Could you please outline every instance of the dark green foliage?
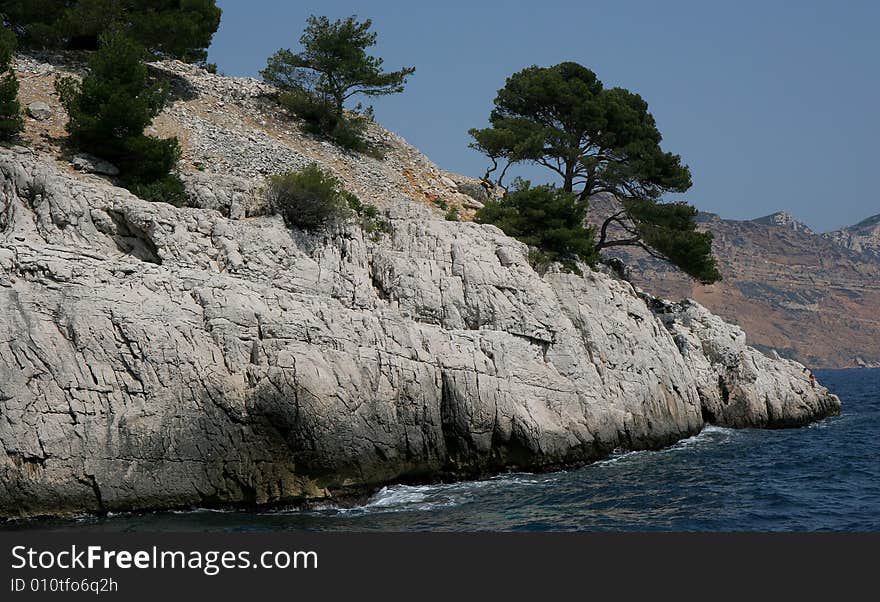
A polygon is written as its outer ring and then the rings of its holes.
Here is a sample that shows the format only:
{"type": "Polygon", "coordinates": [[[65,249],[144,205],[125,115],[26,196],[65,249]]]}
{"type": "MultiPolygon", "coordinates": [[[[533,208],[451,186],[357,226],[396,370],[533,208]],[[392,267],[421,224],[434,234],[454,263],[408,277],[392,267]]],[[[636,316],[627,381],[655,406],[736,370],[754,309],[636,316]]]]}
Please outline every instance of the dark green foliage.
{"type": "Polygon", "coordinates": [[[490,116],[491,128],[469,130],[475,141],[473,146],[494,159],[512,162],[530,161],[549,168],[561,177],[563,189],[573,193],[577,188],[584,199],[599,192],[610,192],[622,197],[657,198],[669,191],[684,192],[692,183],[687,167],[681,165],[680,157],[664,152],[660,147],[661,136],[644,100],[639,96],[621,88],[606,89],[591,70],[569,61],[549,68],[530,67],[510,77],[495,99],[495,107],[490,116]]]}
{"type": "Polygon", "coordinates": [[[306,230],[315,230],[336,225],[351,217],[352,211],[338,179],[315,164],[312,164],[301,171],[272,176],[268,188],[269,203],[273,212],[281,215],[288,226],[306,230]]]}
{"type": "Polygon", "coordinates": [[[506,233],[533,248],[532,259],[543,265],[557,260],[572,271],[577,271],[576,262],[580,261],[593,266],[598,258],[595,248],[594,229],[584,225],[589,202],[552,185],[531,186],[529,182],[517,179],[514,189],[502,199],[489,201],[475,213],[475,222],[495,224],[506,233]]]}
{"type": "Polygon", "coordinates": [[[306,131],[316,135],[328,138],[342,148],[359,152],[368,152],[372,150],[365,137],[367,126],[367,120],[364,116],[347,114],[337,114],[331,103],[312,93],[304,90],[293,90],[279,94],[278,99],[279,103],[292,114],[304,119],[306,131]]]}
{"type": "Polygon", "coordinates": [[[496,97],[489,128],[469,130],[474,140],[471,146],[487,155],[492,162],[485,179],[500,168],[499,185],[509,165],[529,161],[548,168],[561,179],[563,191],[576,194],[582,202],[599,193],[610,193],[623,203],[623,212],[614,216],[620,225],[629,224],[635,232],[623,239],[608,240],[608,221],[596,246],[596,252],[611,246],[636,245],[651,250],[693,275],[694,266],[703,265],[705,269],[696,271],[702,281],[720,280],[711,255],[711,239],[695,233],[693,219],[687,220],[676,207],[665,209],[660,197],[671,192],[684,192],[691,187],[691,174],[679,156],[663,151],[660,145],[662,138],[644,100],[638,95],[621,88],[605,88],[592,71],[576,63],[568,62],[547,68],[533,66],[511,76],[496,97]],[[665,233],[660,237],[649,227],[655,219],[663,223],[655,225],[665,233]],[[669,248],[672,238],[678,239],[673,253],[669,248]],[[652,247],[655,243],[665,245],[663,250],[652,247]],[[665,219],[674,213],[679,219],[665,219]]]}
{"type": "Polygon", "coordinates": [[[89,73],[80,83],[70,77],[58,78],[56,88],[69,115],[68,129],[73,145],[110,160],[122,159],[130,150],[128,146],[132,138],[139,136],[159,113],[165,101],[164,91],[150,82],[142,48],[128,38],[118,33],[103,36],[101,49],[89,60],[89,73]]]}
{"type": "Polygon", "coordinates": [[[459,209],[454,207],[448,209],[445,215],[446,221],[460,221],[459,209]]]}
{"type": "Polygon", "coordinates": [[[136,135],[127,139],[124,148],[126,149],[123,155],[114,159],[125,178],[145,182],[150,182],[159,180],[167,176],[176,165],[181,155],[180,145],[177,138],[159,139],[143,135],[136,135]]]}
{"type": "Polygon", "coordinates": [[[19,83],[12,68],[12,60],[16,42],[14,34],[5,27],[0,27],[0,140],[5,141],[13,139],[22,128],[23,124],[21,113],[21,108],[18,98],[19,83]]]}
{"type": "Polygon", "coordinates": [[[384,220],[376,206],[362,203],[356,195],[344,189],[342,183],[334,176],[313,163],[300,171],[271,176],[268,189],[269,206],[273,212],[282,216],[289,227],[312,231],[339,225],[355,217],[365,232],[375,239],[390,230],[390,224],[384,220]]]}
{"type": "Polygon", "coordinates": [[[141,193],[150,200],[163,200],[175,204],[183,202],[183,187],[176,175],[171,173],[180,156],[179,144],[176,138],[160,139],[145,136],[143,132],[162,109],[166,96],[165,91],[150,81],[147,68],[143,61],[144,51],[137,43],[117,32],[102,35],[100,48],[90,59],[90,72],[80,83],[70,77],[58,78],[56,88],[69,116],[67,128],[72,146],[110,161],[119,167],[123,184],[137,194],[141,193]]]}
{"type": "Polygon", "coordinates": [[[331,22],[325,17],[311,16],[300,40],[303,50],[298,55],[287,49],[280,49],[268,59],[267,66],[261,73],[263,78],[280,89],[279,101],[292,113],[305,120],[312,132],[329,137],[341,146],[354,150],[365,150],[367,146],[363,136],[367,122],[361,117],[349,117],[345,111],[345,102],[355,95],[378,96],[402,92],[408,76],[415,72],[415,68],[406,68],[393,72],[382,72],[383,59],[368,55],[366,50],[376,44],[376,32],[370,32],[371,21],[358,22],[355,17],[331,22]]]}
{"type": "Polygon", "coordinates": [[[219,25],[222,12],[214,0],[0,0],[0,10],[19,36],[23,45],[27,47],[80,50],[97,50],[100,35],[116,28],[142,44],[152,56],[162,58],[177,58],[185,61],[203,63],[207,57],[206,49],[219,25]]]}
{"type": "Polygon", "coordinates": [[[60,37],[60,29],[58,21],[63,13],[71,7],[76,2],[61,0],[0,0],[0,12],[3,16],[4,24],[10,27],[17,36],[21,46],[37,48],[58,48],[63,47],[63,42],[60,37]]]}

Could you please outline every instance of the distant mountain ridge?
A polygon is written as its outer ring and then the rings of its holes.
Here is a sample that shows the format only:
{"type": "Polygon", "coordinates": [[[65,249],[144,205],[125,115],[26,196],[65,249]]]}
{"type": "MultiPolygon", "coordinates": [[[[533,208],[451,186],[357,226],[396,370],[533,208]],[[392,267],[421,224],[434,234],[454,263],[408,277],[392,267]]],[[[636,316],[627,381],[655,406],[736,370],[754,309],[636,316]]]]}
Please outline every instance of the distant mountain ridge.
{"type": "Polygon", "coordinates": [[[802,232],[806,234],[814,234],[816,233],[803,222],[786,212],[777,212],[767,216],[750,220],[756,223],[774,226],[779,226],[792,229],[796,232],[802,232]]]}
{"type": "MultiPolygon", "coordinates": [[[[778,212],[751,220],[729,220],[712,213],[699,213],[698,222],[715,235],[714,248],[725,280],[712,286],[700,286],[670,266],[636,250],[618,251],[618,255],[631,267],[631,281],[642,288],[673,299],[687,297],[695,299],[723,317],[741,324],[748,334],[751,344],[768,352],[773,351],[816,368],[844,368],[880,365],[880,214],[870,217],[852,226],[826,233],[817,233],[789,213],[778,212]]],[[[612,210],[614,202],[606,197],[593,200],[593,214],[597,222],[612,210]]]]}
{"type": "Polygon", "coordinates": [[[852,226],[840,229],[823,235],[837,244],[858,253],[871,255],[880,259],[880,214],[870,217],[852,226]]]}

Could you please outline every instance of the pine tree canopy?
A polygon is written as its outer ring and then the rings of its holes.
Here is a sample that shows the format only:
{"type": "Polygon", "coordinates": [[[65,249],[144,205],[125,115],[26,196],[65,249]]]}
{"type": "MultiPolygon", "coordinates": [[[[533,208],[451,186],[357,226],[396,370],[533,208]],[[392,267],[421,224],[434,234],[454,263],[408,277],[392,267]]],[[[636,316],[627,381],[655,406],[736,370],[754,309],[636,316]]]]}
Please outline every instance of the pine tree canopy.
{"type": "Polygon", "coordinates": [[[571,193],[552,185],[531,186],[530,182],[517,179],[511,192],[501,199],[491,199],[475,214],[475,222],[494,224],[507,234],[538,250],[540,263],[558,261],[568,268],[577,271],[577,261],[592,265],[599,259],[595,249],[594,228],[586,225],[588,202],[571,193]]]}
{"type": "Polygon", "coordinates": [[[89,72],[80,82],[70,76],[57,78],[55,85],[62,103],[69,114],[67,129],[70,135],[70,143],[75,147],[113,162],[119,167],[123,184],[143,198],[178,203],[184,195],[182,185],[172,171],[181,153],[177,138],[161,139],[145,136],[144,130],[160,112],[166,100],[166,92],[150,80],[147,67],[142,60],[146,52],[138,43],[119,32],[112,32],[101,34],[98,51],[90,57],[89,72]]]}
{"type": "Polygon", "coordinates": [[[695,222],[696,210],[683,203],[664,203],[661,198],[668,193],[683,193],[691,187],[691,173],[679,156],[665,151],[660,146],[662,138],[647,104],[639,95],[622,88],[606,88],[592,71],[576,63],[566,62],[548,68],[533,66],[512,75],[496,96],[488,128],[469,130],[474,140],[471,146],[488,156],[492,163],[485,178],[500,170],[496,183],[503,185],[502,179],[510,165],[527,162],[543,166],[560,178],[562,191],[576,194],[582,202],[599,193],[610,193],[622,203],[622,210],[607,219],[595,244],[596,251],[616,246],[637,246],[672,263],[696,279],[708,283],[720,279],[711,250],[711,234],[698,231],[695,222]],[[610,239],[610,224],[616,224],[615,232],[626,232],[624,238],[610,239]]]}
{"type": "Polygon", "coordinates": [[[97,50],[100,35],[112,28],[119,29],[140,43],[155,58],[175,58],[190,62],[203,63],[207,57],[206,49],[219,26],[222,11],[213,0],[0,0],[0,11],[7,23],[19,37],[22,46],[34,48],[97,50]]]}

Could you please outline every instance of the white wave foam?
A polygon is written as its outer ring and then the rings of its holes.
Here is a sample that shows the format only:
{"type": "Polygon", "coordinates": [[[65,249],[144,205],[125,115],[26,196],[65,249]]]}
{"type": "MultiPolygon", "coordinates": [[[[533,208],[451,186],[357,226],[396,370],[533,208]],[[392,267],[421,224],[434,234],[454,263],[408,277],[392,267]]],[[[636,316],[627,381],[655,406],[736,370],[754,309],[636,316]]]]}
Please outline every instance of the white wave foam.
{"type": "Polygon", "coordinates": [[[615,449],[609,457],[591,464],[594,466],[604,467],[614,465],[620,462],[627,462],[648,454],[659,453],[670,453],[684,450],[709,443],[714,444],[731,439],[738,433],[735,429],[711,425],[707,425],[697,434],[681,440],[670,446],[656,451],[648,450],[633,450],[615,449]]]}
{"type": "Polygon", "coordinates": [[[383,487],[363,505],[352,508],[331,508],[338,515],[354,515],[370,513],[408,512],[417,511],[429,511],[458,506],[474,501],[479,494],[490,495],[492,491],[520,487],[535,487],[558,480],[559,475],[545,475],[539,476],[527,473],[517,473],[500,475],[483,480],[423,485],[395,485],[383,487]]]}
{"type": "Polygon", "coordinates": [[[372,497],[364,507],[381,508],[385,508],[416,504],[424,502],[429,496],[430,492],[430,488],[426,486],[423,487],[400,485],[398,486],[384,487],[372,497]]]}
{"type": "Polygon", "coordinates": [[[211,513],[226,514],[236,512],[232,509],[214,508],[197,507],[192,509],[182,510],[172,510],[171,513],[174,514],[194,514],[211,513]]]}
{"type": "Polygon", "coordinates": [[[637,451],[618,449],[619,450],[614,450],[610,456],[593,464],[595,466],[608,466],[616,464],[619,462],[628,460],[638,456],[650,453],[648,450],[637,450],[637,451]]]}
{"type": "Polygon", "coordinates": [[[734,437],[737,433],[736,429],[711,425],[707,425],[697,434],[677,442],[672,446],[659,451],[664,452],[675,451],[706,443],[716,443],[728,440],[734,437]]]}

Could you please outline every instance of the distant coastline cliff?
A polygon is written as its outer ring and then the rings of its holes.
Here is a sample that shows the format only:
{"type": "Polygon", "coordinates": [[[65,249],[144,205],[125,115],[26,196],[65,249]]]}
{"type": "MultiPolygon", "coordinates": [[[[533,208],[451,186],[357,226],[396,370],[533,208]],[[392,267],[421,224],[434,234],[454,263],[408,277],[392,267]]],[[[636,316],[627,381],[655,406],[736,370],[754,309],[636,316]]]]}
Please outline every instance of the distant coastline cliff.
{"type": "MultiPolygon", "coordinates": [[[[851,368],[880,366],[880,248],[880,214],[853,226],[828,233],[817,233],[789,214],[780,212],[750,221],[726,220],[712,214],[701,214],[702,227],[714,233],[713,249],[718,259],[725,280],[711,286],[701,286],[660,262],[637,252],[617,253],[629,265],[631,282],[659,295],[670,298],[693,298],[724,318],[742,326],[748,334],[751,344],[768,353],[773,351],[816,368],[851,368]]],[[[611,212],[612,203],[601,199],[595,202],[598,216],[611,212]]]]}

